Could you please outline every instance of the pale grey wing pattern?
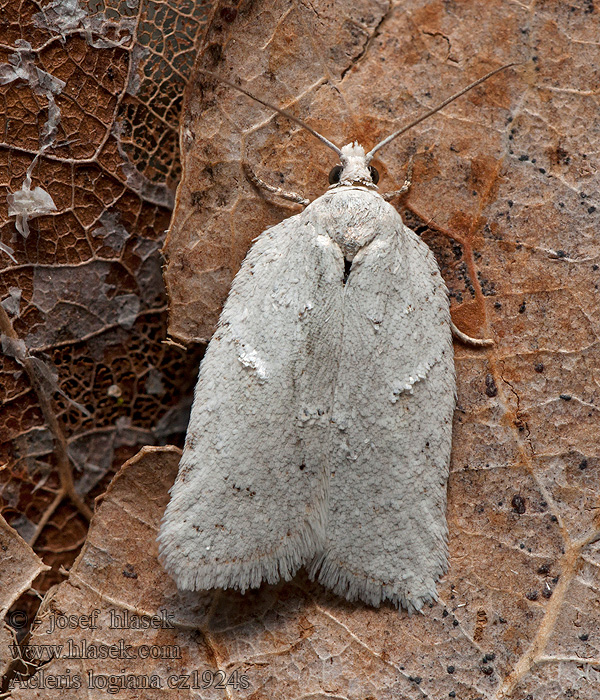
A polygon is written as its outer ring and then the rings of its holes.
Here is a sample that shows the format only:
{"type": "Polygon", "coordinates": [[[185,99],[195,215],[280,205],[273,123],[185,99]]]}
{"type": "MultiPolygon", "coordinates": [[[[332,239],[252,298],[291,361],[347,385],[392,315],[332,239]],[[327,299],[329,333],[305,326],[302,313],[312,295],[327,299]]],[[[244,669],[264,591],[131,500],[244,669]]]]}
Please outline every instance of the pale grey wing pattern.
{"type": "Polygon", "coordinates": [[[180,589],[236,588],[244,589],[291,576],[323,547],[327,512],[328,432],[332,409],[336,360],[341,338],[342,255],[328,237],[316,235],[313,227],[304,225],[301,213],[262,233],[254,244],[235,279],[216,331],[202,363],[180,469],[159,535],[160,558],[180,589]]]}
{"type": "Polygon", "coordinates": [[[340,595],[378,606],[385,598],[410,610],[419,609],[426,602],[436,598],[435,584],[447,565],[446,489],[451,445],[452,416],[455,404],[455,381],[447,290],[428,246],[403,224],[395,210],[377,237],[357,254],[346,286],[343,335],[332,420],[332,455],[326,551],[311,564],[311,574],[340,595]]]}

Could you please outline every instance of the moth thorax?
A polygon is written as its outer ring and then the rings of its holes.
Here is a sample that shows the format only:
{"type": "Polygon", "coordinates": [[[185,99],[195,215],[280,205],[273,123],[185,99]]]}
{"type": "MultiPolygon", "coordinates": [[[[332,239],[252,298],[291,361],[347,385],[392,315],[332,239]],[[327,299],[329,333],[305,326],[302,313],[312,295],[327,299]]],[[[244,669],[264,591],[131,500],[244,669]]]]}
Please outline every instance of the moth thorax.
{"type": "Polygon", "coordinates": [[[325,232],[339,246],[344,258],[351,261],[359,250],[373,241],[383,227],[389,228],[390,207],[377,193],[363,189],[341,188],[331,190],[310,205],[310,215],[318,230],[325,232]]]}

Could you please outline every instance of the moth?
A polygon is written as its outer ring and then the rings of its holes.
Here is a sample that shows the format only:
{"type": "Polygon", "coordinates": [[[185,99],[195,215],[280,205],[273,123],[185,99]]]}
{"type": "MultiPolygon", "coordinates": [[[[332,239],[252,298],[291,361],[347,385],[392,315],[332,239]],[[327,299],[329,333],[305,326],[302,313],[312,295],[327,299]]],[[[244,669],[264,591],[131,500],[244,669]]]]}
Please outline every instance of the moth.
{"type": "Polygon", "coordinates": [[[300,124],[337,154],[339,162],[330,172],[328,191],[311,203],[266,184],[249,171],[253,183],[306,205],[305,210],[260,233],[238,272],[201,365],[181,463],[158,536],[160,560],[181,591],[236,587],[241,591],[292,577],[302,565],[307,567],[310,577],[343,597],[376,606],[387,600],[412,612],[437,598],[436,583],[448,568],[446,497],[456,393],[452,335],[477,346],[490,345],[491,341],[473,339],[460,332],[451,322],[447,289],[433,254],[386,200],[404,190],[382,196],[377,190],[378,174],[371,162],[376,152],[416,124],[507,66],[494,70],[376,145],[367,153],[356,141],[340,148],[300,120],[219,77],[225,83],[300,124]]]}

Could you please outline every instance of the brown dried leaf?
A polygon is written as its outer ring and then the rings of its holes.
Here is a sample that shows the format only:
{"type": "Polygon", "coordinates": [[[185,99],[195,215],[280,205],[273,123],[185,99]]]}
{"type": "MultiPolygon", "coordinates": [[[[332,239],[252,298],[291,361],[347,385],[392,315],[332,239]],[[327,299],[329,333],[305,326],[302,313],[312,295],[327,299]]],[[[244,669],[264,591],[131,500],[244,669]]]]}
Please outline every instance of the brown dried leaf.
{"type": "MultiPolygon", "coordinates": [[[[7,625],[7,613],[11,607],[30,586],[35,578],[48,568],[19,535],[8,524],[0,515],[0,548],[2,552],[2,567],[0,567],[0,618],[3,624],[0,630],[0,668],[3,676],[16,655],[8,648],[16,643],[15,633],[7,625]]],[[[9,614],[8,624],[15,630],[22,629],[26,623],[26,618],[18,611],[14,617],[9,614]]]]}
{"type": "MultiPolygon", "coordinates": [[[[197,617],[188,603],[180,601],[171,582],[156,560],[157,551],[156,538],[159,521],[168,499],[168,489],[174,480],[181,451],[174,447],[157,448],[147,447],[122,467],[97,506],[85,545],[70,572],[68,580],[56,587],[42,605],[29,645],[63,645],[59,658],[44,665],[31,682],[31,687],[42,687],[33,693],[26,685],[27,681],[14,680],[13,698],[54,698],[56,692],[51,686],[39,686],[42,677],[81,677],[83,687],[79,692],[71,691],[74,697],[88,697],[89,672],[95,675],[121,674],[123,670],[140,675],[159,674],[161,678],[180,673],[182,667],[209,668],[213,666],[209,651],[192,629],[197,617]],[[134,662],[126,658],[64,658],[65,654],[81,653],[86,644],[88,657],[92,647],[98,648],[102,645],[120,645],[124,652],[138,655],[134,662]],[[163,614],[164,628],[138,629],[118,629],[114,627],[121,620],[127,627],[136,615],[160,615],[163,609],[168,615],[163,614]],[[167,650],[174,645],[181,649],[182,659],[142,659],[141,645],[167,650]],[[75,622],[62,628],[72,614],[75,622]],[[171,620],[178,625],[172,628],[171,620]]],[[[145,698],[160,697],[150,691],[143,694],[145,698]]],[[[173,697],[188,697],[174,692],[173,697]]]]}
{"type": "Polygon", "coordinates": [[[143,445],[181,439],[199,355],[163,343],[166,333],[166,297],[161,274],[161,249],[179,173],[177,145],[180,98],[195,56],[195,40],[204,31],[208,8],[191,0],[110,0],[101,4],[84,0],[47,0],[43,3],[0,1],[0,115],[0,264],[0,331],[3,353],[0,369],[0,424],[1,462],[8,465],[1,476],[2,511],[7,520],[54,565],[53,580],[60,580],[59,565],[70,565],[86,534],[86,516],[94,496],[104,489],[112,472],[143,445]]]}
{"type": "MultiPolygon", "coordinates": [[[[259,193],[247,182],[240,164],[244,138],[254,170],[266,181],[314,198],[323,192],[335,157],[305,131],[200,72],[208,68],[301,117],[339,145],[355,139],[369,146],[492,68],[514,60],[526,62],[490,80],[380,152],[381,190],[394,190],[402,183],[409,154],[416,151],[413,185],[401,208],[405,221],[433,247],[450,289],[454,321],[467,333],[495,338],[496,346],[485,354],[456,345],[459,403],[456,414],[449,497],[451,568],[440,588],[441,604],[410,620],[386,609],[374,611],[335,602],[303,603],[319,659],[332,658],[339,678],[371,679],[369,689],[314,679],[301,691],[354,697],[395,695],[389,676],[383,683],[374,668],[380,661],[395,678],[413,678],[414,697],[514,698],[563,696],[599,698],[600,554],[598,431],[599,221],[597,133],[600,122],[595,69],[600,60],[598,13],[590,2],[581,7],[550,2],[533,8],[516,3],[365,3],[259,4],[220,8],[211,25],[192,80],[182,124],[183,174],[167,244],[171,334],[186,341],[210,337],[231,281],[253,237],[293,212],[259,193]],[[345,651],[360,648],[365,656],[348,661],[345,651]],[[342,635],[339,649],[325,619],[342,635]]],[[[291,696],[285,657],[266,660],[267,697],[291,696]]],[[[306,650],[305,639],[290,654],[306,650]]],[[[306,655],[297,665],[309,668],[306,655]]]]}
{"type": "MultiPolygon", "coordinates": [[[[485,496],[496,489],[487,477],[485,485],[475,469],[453,477],[451,513],[451,570],[440,588],[441,602],[412,617],[385,605],[378,610],[340,600],[300,574],[290,583],[262,587],[243,596],[235,592],[179,593],[156,559],[156,535],[180,455],[176,448],[146,448],[124,466],[110,486],[91,523],[88,539],[66,582],[60,585],[45,606],[29,645],[63,645],[64,655],[88,646],[87,659],[60,658],[43,666],[44,677],[80,675],[84,687],[72,697],[86,697],[90,677],[115,675],[115,684],[128,675],[138,676],[138,684],[157,677],[162,690],[145,690],[143,697],[150,699],[164,693],[170,678],[222,671],[225,678],[247,679],[248,689],[229,687],[227,698],[248,697],[277,700],[303,696],[359,698],[441,698],[448,697],[523,698],[523,688],[539,697],[559,697],[565,691],[587,691],[579,697],[597,698],[587,680],[597,662],[594,617],[597,608],[592,587],[600,550],[587,548],[585,566],[576,565],[572,549],[561,559],[555,557],[560,537],[549,535],[540,516],[526,506],[526,523],[513,507],[505,516],[514,532],[507,532],[499,514],[494,525],[498,534],[491,536],[476,503],[486,502],[486,512],[494,509],[485,496]],[[461,504],[468,513],[461,513],[460,491],[467,477],[486,490],[478,499],[461,504]],[[130,658],[95,659],[90,656],[90,646],[115,645],[130,658]],[[140,615],[159,616],[162,621],[156,629],[136,629],[134,624],[140,615]],[[531,590],[543,590],[546,583],[553,589],[553,597],[532,599],[531,590]],[[80,623],[61,630],[57,626],[72,614],[80,623]],[[507,540],[511,536],[534,546],[530,552],[507,540]],[[146,647],[162,658],[140,658],[146,647]],[[88,629],[95,609],[98,629],[88,629]],[[508,691],[514,680],[522,682],[515,693],[508,691]],[[466,528],[464,517],[478,512],[466,528]],[[547,647],[534,646],[542,639],[547,647]]],[[[14,689],[14,698],[54,698],[53,690],[14,689]]],[[[169,690],[173,698],[197,697],[190,689],[169,690]]],[[[224,697],[213,687],[205,697],[224,697]]]]}

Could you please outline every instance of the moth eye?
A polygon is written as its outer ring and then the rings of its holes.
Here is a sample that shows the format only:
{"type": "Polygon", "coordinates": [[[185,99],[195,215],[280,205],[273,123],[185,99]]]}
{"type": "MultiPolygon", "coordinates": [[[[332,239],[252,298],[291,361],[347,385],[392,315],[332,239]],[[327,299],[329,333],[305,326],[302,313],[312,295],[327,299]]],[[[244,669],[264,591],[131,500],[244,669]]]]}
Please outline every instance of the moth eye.
{"type": "Polygon", "coordinates": [[[329,174],[329,184],[336,184],[340,181],[340,177],[343,169],[341,165],[337,165],[333,167],[329,174]]]}
{"type": "Polygon", "coordinates": [[[377,184],[379,180],[379,174],[378,170],[374,167],[372,166],[368,166],[369,168],[369,172],[370,172],[373,184],[377,184]]]}

